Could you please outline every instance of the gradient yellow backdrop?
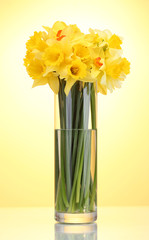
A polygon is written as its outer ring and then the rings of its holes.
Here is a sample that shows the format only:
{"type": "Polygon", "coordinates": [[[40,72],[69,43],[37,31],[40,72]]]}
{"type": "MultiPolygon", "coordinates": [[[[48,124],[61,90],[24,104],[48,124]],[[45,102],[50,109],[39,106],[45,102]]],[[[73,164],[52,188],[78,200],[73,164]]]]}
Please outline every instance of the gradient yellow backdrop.
{"type": "Polygon", "coordinates": [[[54,145],[53,141],[54,137],[53,131],[54,123],[54,97],[52,92],[48,86],[39,87],[32,89],[32,81],[27,74],[23,62],[23,58],[25,54],[25,43],[35,30],[41,30],[42,25],[52,25],[55,21],[60,20],[65,21],[69,24],[76,23],[85,33],[89,27],[101,29],[108,29],[124,38],[124,45],[123,43],[124,55],[131,61],[131,73],[124,83],[122,88],[107,96],[103,96],[99,95],[98,102],[98,204],[103,206],[118,205],[128,205],[132,206],[139,205],[149,205],[149,65],[149,34],[148,30],[149,20],[149,0],[106,0],[102,1],[96,0],[72,0],[57,0],[53,1],[47,0],[28,0],[24,1],[18,0],[1,0],[0,3],[0,207],[19,206],[53,206],[54,202],[54,145]]]}

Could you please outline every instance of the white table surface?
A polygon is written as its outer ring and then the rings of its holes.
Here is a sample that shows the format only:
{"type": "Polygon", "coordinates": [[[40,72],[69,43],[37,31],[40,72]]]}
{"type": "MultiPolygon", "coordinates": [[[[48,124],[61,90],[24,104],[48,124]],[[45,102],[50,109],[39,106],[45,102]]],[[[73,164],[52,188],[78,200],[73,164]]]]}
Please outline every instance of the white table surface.
{"type": "Polygon", "coordinates": [[[149,240],[149,207],[103,207],[98,209],[98,221],[91,226],[87,224],[83,226],[81,225],[74,226],[70,225],[61,225],[56,227],[56,223],[54,219],[54,208],[0,208],[0,240],[39,240],[37,239],[44,240],[105,240],[149,240]],[[63,229],[63,233],[57,231],[57,227],[63,229]]]}

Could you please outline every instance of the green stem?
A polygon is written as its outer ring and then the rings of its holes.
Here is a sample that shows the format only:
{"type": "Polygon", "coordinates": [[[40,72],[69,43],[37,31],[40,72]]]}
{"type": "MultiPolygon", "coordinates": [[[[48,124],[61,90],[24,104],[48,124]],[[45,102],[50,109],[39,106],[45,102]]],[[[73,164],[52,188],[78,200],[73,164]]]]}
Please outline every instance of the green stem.
{"type": "Polygon", "coordinates": [[[64,131],[61,131],[61,187],[63,200],[66,207],[69,207],[69,204],[67,198],[66,192],[65,179],[65,174],[64,170],[65,172],[64,165],[64,143],[63,145],[64,141],[64,131]]]}
{"type": "MultiPolygon", "coordinates": [[[[86,128],[88,131],[89,107],[89,100],[91,105],[91,111],[92,129],[96,129],[96,104],[94,84],[86,83],[83,89],[79,90],[79,81],[72,87],[72,95],[66,96],[64,92],[65,83],[62,79],[60,83],[59,100],[59,106],[60,118],[61,132],[60,147],[61,154],[60,159],[61,163],[59,175],[60,178],[58,186],[56,186],[57,192],[56,205],[56,209],[58,208],[62,211],[75,212],[76,210],[83,211],[84,207],[88,211],[90,206],[91,211],[93,211],[96,196],[97,174],[97,156],[95,161],[95,171],[93,183],[91,183],[92,180],[90,175],[91,155],[91,131],[87,134],[87,140],[84,133],[86,128]],[[68,119],[68,114],[72,114],[72,120],[68,119]],[[72,128],[72,132],[70,129],[70,121],[72,121],[72,128]],[[70,97],[72,101],[70,106],[68,103],[70,97]]],[[[59,152],[58,151],[58,146],[56,145],[55,151],[59,152]]],[[[55,182],[57,178],[58,173],[56,174],[55,182]]],[[[56,156],[56,161],[58,161],[58,156],[56,156]]]]}
{"type": "Polygon", "coordinates": [[[91,157],[91,132],[88,132],[88,154],[87,158],[88,156],[87,165],[87,170],[86,177],[85,192],[85,207],[86,211],[88,211],[89,205],[89,199],[90,183],[90,173],[91,157]]]}
{"type": "Polygon", "coordinates": [[[89,143],[89,134],[87,130],[86,140],[85,147],[84,158],[83,173],[82,177],[81,192],[80,200],[79,205],[81,209],[81,205],[83,208],[84,203],[83,205],[83,199],[85,194],[85,190],[86,182],[87,178],[88,166],[89,157],[87,157],[91,154],[89,154],[90,150],[89,143]]]}
{"type": "MultiPolygon", "coordinates": [[[[64,166],[65,154],[65,135],[64,131],[63,131],[65,128],[65,113],[64,109],[65,107],[63,91],[64,85],[63,87],[63,82],[61,83],[60,81],[60,85],[59,96],[59,105],[60,119],[61,129],[63,129],[61,132],[60,147],[61,145],[61,158],[60,156],[61,162],[61,167],[60,171],[61,175],[61,185],[60,183],[61,189],[57,190],[60,191],[61,191],[61,195],[60,195],[59,191],[57,195],[58,197],[62,195],[62,198],[64,203],[66,207],[69,207],[69,204],[67,198],[66,192],[65,177],[65,170],[64,166]]],[[[57,201],[59,202],[59,198],[57,201]]]]}
{"type": "MultiPolygon", "coordinates": [[[[74,118],[75,116],[74,128],[75,130],[78,129],[80,109],[81,96],[81,92],[79,90],[77,85],[76,87],[77,94],[77,98],[76,107],[74,109],[75,113],[74,118]]],[[[75,131],[74,136],[73,146],[72,153],[72,169],[74,169],[76,156],[77,143],[78,137],[78,131],[75,131]]]]}
{"type": "MultiPolygon", "coordinates": [[[[95,169],[94,180],[92,188],[90,203],[90,210],[93,211],[94,209],[94,203],[96,195],[97,179],[97,149],[94,150],[96,150],[95,161],[95,169]]],[[[94,84],[92,84],[92,88],[91,101],[91,107],[92,123],[92,128],[96,130],[96,108],[95,93],[94,84]]],[[[96,144],[97,142],[97,135],[96,137],[96,144]]],[[[96,146],[97,148],[97,143],[96,146]]]]}
{"type": "Polygon", "coordinates": [[[96,105],[95,102],[96,104],[95,97],[95,93],[94,84],[92,84],[91,91],[91,111],[92,125],[92,129],[96,129],[96,105]]]}
{"type": "Polygon", "coordinates": [[[78,207],[79,207],[80,201],[80,191],[82,197],[82,191],[85,189],[83,188],[82,190],[81,182],[82,171],[84,162],[84,158],[86,162],[86,160],[88,157],[87,155],[85,158],[86,153],[84,155],[84,150],[85,148],[87,153],[89,148],[88,144],[87,144],[84,149],[84,143],[85,145],[86,143],[86,133],[85,129],[88,129],[89,109],[90,94],[89,91],[90,86],[87,82],[82,90],[82,91],[80,94],[79,98],[77,98],[77,109],[76,122],[77,122],[79,127],[81,130],[79,136],[77,133],[76,136],[77,136],[74,140],[79,144],[73,145],[73,147],[75,146],[76,147],[72,150],[80,154],[79,148],[80,150],[80,138],[81,134],[83,134],[84,140],[85,141],[81,140],[84,142],[83,146],[81,146],[82,150],[82,156],[81,154],[78,158],[78,154],[75,163],[76,167],[74,173],[74,180],[73,184],[74,190],[72,187],[72,195],[71,195],[69,211],[72,211],[74,204],[74,202],[79,203],[75,205],[78,207]],[[78,170],[76,169],[78,166],[78,170]],[[76,189],[76,193],[75,195],[75,191],[76,189]],[[79,109],[78,107],[79,104],[79,109]],[[79,122],[78,120],[79,118],[79,122]]]}
{"type": "Polygon", "coordinates": [[[58,185],[57,193],[56,200],[56,209],[57,211],[61,211],[65,210],[65,208],[62,197],[61,184],[61,177],[59,174],[58,185]]]}
{"type": "Polygon", "coordinates": [[[82,147],[83,139],[83,132],[81,131],[80,130],[79,139],[78,145],[77,156],[75,168],[74,179],[72,189],[70,200],[70,205],[68,211],[69,212],[71,212],[72,206],[73,203],[75,190],[77,181],[78,174],[80,162],[81,151],[82,147]]]}
{"type": "Polygon", "coordinates": [[[65,144],[65,162],[66,168],[65,166],[66,174],[66,182],[67,196],[68,200],[70,199],[71,189],[71,178],[70,163],[71,158],[70,157],[71,151],[70,153],[71,147],[71,130],[66,130],[65,135],[65,142],[64,140],[65,144]]]}
{"type": "Polygon", "coordinates": [[[66,209],[66,208],[63,201],[62,194],[62,188],[60,188],[60,192],[59,201],[59,207],[60,211],[65,211],[66,209]]]}
{"type": "Polygon", "coordinates": [[[64,140],[63,144],[65,153],[65,163],[64,161],[65,166],[66,184],[66,186],[67,198],[70,199],[71,189],[71,182],[70,165],[70,158],[71,140],[71,133],[69,127],[69,123],[67,119],[68,115],[68,113],[70,109],[67,109],[67,105],[70,100],[70,95],[67,96],[67,98],[64,91],[65,85],[65,83],[63,79],[62,81],[62,86],[61,90],[62,96],[63,101],[61,102],[65,103],[62,105],[63,109],[64,117],[64,122],[63,126],[65,130],[64,131],[64,140]]]}
{"type": "Polygon", "coordinates": [[[93,211],[94,209],[94,203],[96,195],[96,191],[97,181],[97,166],[95,163],[95,170],[94,179],[93,188],[91,193],[90,206],[90,210],[93,211]]]}
{"type": "Polygon", "coordinates": [[[60,174],[59,177],[57,187],[58,185],[57,189],[56,196],[56,203],[55,206],[56,204],[56,208],[57,212],[59,209],[59,205],[60,193],[60,174]]]}
{"type": "Polygon", "coordinates": [[[58,133],[55,129],[55,202],[56,200],[56,194],[58,189],[58,185],[59,171],[59,162],[58,147],[58,136],[57,135],[58,133]]]}
{"type": "Polygon", "coordinates": [[[83,143],[82,152],[80,164],[78,176],[76,190],[76,203],[79,203],[80,197],[80,185],[82,172],[84,157],[84,145],[83,143]]]}

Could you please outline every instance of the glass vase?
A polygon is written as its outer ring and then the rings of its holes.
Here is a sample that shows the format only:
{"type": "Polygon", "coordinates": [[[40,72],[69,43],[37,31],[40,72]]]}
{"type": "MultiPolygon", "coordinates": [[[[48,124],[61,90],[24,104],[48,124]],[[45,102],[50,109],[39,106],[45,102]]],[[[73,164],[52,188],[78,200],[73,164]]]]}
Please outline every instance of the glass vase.
{"type": "Polygon", "coordinates": [[[55,219],[60,222],[65,223],[87,223],[95,221],[97,218],[97,124],[97,104],[96,83],[85,83],[78,81],[73,85],[68,95],[65,94],[65,87],[66,83],[63,79],[59,81],[60,85],[59,92],[55,97],[55,150],[55,219]]]}

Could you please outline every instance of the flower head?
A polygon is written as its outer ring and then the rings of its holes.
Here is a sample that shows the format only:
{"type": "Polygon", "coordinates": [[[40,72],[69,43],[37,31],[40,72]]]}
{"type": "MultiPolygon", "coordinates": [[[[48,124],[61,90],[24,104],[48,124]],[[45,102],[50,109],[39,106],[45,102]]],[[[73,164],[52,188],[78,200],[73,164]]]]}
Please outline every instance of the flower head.
{"type": "Polygon", "coordinates": [[[101,57],[98,57],[94,59],[94,64],[98,67],[100,68],[103,64],[101,61],[101,57]]]}
{"type": "Polygon", "coordinates": [[[30,77],[32,77],[34,79],[40,79],[42,76],[45,70],[45,67],[42,61],[37,59],[33,59],[33,61],[32,59],[27,67],[27,71],[30,77]]]}
{"type": "Polygon", "coordinates": [[[35,49],[39,50],[40,51],[44,51],[45,49],[45,47],[46,49],[48,45],[46,43],[43,39],[42,36],[42,32],[34,32],[34,35],[30,37],[31,38],[27,41],[26,46],[27,50],[32,51],[35,49]]]}
{"type": "Polygon", "coordinates": [[[69,66],[68,64],[68,71],[69,77],[70,75],[73,79],[78,80],[82,79],[86,76],[86,72],[87,66],[82,62],[80,61],[82,60],[77,59],[75,60],[73,60],[69,66]]]}
{"type": "Polygon", "coordinates": [[[64,58],[62,50],[58,45],[54,44],[55,45],[52,45],[47,48],[46,49],[44,53],[42,58],[46,66],[57,66],[62,62],[64,58]]]}
{"type": "Polygon", "coordinates": [[[66,35],[62,35],[62,30],[59,30],[56,35],[57,38],[56,39],[57,41],[61,41],[65,36],[66,38],[66,35]]]}
{"type": "Polygon", "coordinates": [[[60,21],[57,21],[53,24],[52,29],[57,35],[58,31],[62,30],[61,31],[67,27],[67,26],[64,22],[60,21]]]}
{"type": "Polygon", "coordinates": [[[122,71],[126,74],[129,74],[130,72],[130,62],[125,58],[123,58],[120,64],[121,66],[122,71]]]}
{"type": "Polygon", "coordinates": [[[110,48],[121,49],[121,46],[120,46],[122,43],[122,41],[117,35],[113,34],[109,40],[108,43],[109,41],[109,46],[110,48]]]}
{"type": "Polygon", "coordinates": [[[74,54],[75,56],[80,58],[81,60],[85,62],[90,58],[90,54],[89,49],[85,46],[81,44],[77,44],[73,46],[74,54]]]}
{"type": "Polygon", "coordinates": [[[85,34],[75,25],[69,25],[60,21],[56,21],[52,27],[44,27],[45,31],[35,32],[26,43],[27,52],[24,60],[24,64],[30,77],[34,78],[34,82],[33,86],[42,85],[48,83],[54,92],[58,94],[59,84],[59,79],[63,79],[66,81],[65,92],[67,96],[71,88],[76,81],[89,82],[97,82],[98,91],[103,94],[107,94],[107,89],[111,92],[116,88],[120,87],[126,76],[130,71],[130,64],[128,60],[122,56],[122,51],[121,47],[122,41],[120,37],[115,34],[113,34],[108,30],[102,30],[104,31],[89,29],[89,34],[85,34]]]}

